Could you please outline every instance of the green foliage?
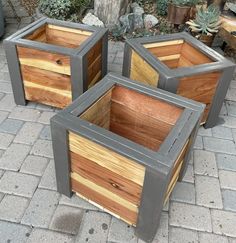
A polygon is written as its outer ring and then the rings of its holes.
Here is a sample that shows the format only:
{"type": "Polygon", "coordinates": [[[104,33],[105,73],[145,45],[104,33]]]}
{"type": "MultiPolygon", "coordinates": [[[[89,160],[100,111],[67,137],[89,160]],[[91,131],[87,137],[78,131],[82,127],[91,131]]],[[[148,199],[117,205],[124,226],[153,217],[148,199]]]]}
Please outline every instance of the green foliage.
{"type": "Polygon", "coordinates": [[[168,0],[157,0],[157,13],[162,16],[163,16],[167,14],[168,0]]]}
{"type": "Polygon", "coordinates": [[[61,20],[69,20],[77,23],[82,16],[84,10],[90,6],[92,1],[90,0],[40,0],[39,4],[39,8],[42,13],[52,18],[58,19],[61,20]]]}
{"type": "Polygon", "coordinates": [[[196,6],[194,5],[198,4],[199,0],[172,0],[172,3],[177,6],[196,6]]]}
{"type": "Polygon", "coordinates": [[[208,35],[212,35],[213,33],[217,33],[221,24],[220,17],[220,11],[218,7],[212,4],[208,7],[208,8],[204,10],[202,6],[198,11],[195,19],[189,21],[185,23],[188,24],[191,31],[208,35]]]}

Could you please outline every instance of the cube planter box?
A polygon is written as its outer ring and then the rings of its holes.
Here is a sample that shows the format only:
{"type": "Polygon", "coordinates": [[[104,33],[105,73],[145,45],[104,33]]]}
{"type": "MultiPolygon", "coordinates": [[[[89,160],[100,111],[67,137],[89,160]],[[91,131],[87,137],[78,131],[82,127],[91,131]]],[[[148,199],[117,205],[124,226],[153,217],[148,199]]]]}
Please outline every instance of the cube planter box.
{"type": "Polygon", "coordinates": [[[131,39],[126,41],[123,70],[123,75],[130,78],[180,95],[206,104],[206,107],[202,121],[207,129],[216,125],[218,120],[218,116],[222,106],[228,87],[233,76],[235,65],[225,58],[193,37],[188,34],[183,32],[183,33],[172,34],[163,36],[157,36],[145,38],[131,39]]]}
{"type": "Polygon", "coordinates": [[[68,196],[74,191],[83,198],[115,216],[136,227],[136,235],[146,241],[151,241],[156,233],[163,205],[167,200],[176,183],[184,174],[189,156],[204,109],[204,105],[173,94],[138,83],[114,74],[109,74],[101,81],[77,99],[69,106],[51,119],[51,129],[58,191],[68,196]]]}
{"type": "Polygon", "coordinates": [[[75,23],[65,22],[46,18],[42,18],[12,35],[4,41],[9,70],[16,104],[25,105],[26,100],[33,101],[61,108],[66,106],[102,78],[107,73],[107,55],[108,33],[106,29],[102,28],[92,27],[75,23]]]}

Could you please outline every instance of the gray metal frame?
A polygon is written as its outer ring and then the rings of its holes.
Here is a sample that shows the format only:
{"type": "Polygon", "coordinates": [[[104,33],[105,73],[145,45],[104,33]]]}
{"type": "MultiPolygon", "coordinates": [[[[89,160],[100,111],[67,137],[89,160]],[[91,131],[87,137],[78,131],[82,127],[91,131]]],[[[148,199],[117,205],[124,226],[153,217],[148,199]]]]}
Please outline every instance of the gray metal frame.
{"type": "Polygon", "coordinates": [[[26,104],[24,88],[22,79],[21,75],[20,66],[16,49],[16,46],[28,47],[44,51],[65,55],[70,57],[71,75],[72,96],[72,100],[76,99],[80,95],[88,89],[87,76],[86,76],[88,67],[87,62],[87,54],[96,43],[102,39],[102,78],[106,75],[107,71],[107,63],[108,41],[108,29],[98,27],[94,27],[76,23],[55,20],[43,17],[20,30],[4,40],[4,45],[6,53],[13,91],[14,95],[15,103],[19,105],[24,105],[26,104]],[[33,32],[37,29],[46,24],[51,24],[64,27],[78,29],[93,32],[92,35],[77,48],[70,48],[24,39],[28,35],[33,32]]]}
{"type": "Polygon", "coordinates": [[[159,222],[166,190],[170,180],[171,174],[174,164],[187,140],[191,136],[190,144],[185,159],[184,167],[182,171],[186,169],[188,156],[195,139],[197,130],[200,124],[201,117],[204,111],[205,105],[170,93],[163,90],[157,89],[115,74],[110,73],[104,77],[101,81],[78,98],[69,106],[54,116],[51,120],[51,128],[55,163],[57,183],[57,190],[67,196],[71,196],[70,177],[70,161],[68,149],[68,133],[69,131],[89,139],[145,166],[146,170],[136,230],[136,235],[146,241],[151,241],[155,235],[159,222]],[[156,152],[100,127],[78,117],[82,113],[115,85],[123,86],[138,92],[183,108],[183,112],[167,137],[162,144],[158,152],[156,152]]]}
{"type": "Polygon", "coordinates": [[[221,55],[198,40],[185,32],[180,33],[158,36],[139,38],[126,40],[124,56],[123,69],[123,75],[126,77],[130,77],[131,53],[132,49],[136,52],[153,68],[159,73],[160,77],[159,76],[158,88],[166,90],[176,94],[179,83],[179,78],[216,71],[220,71],[222,72],[215,95],[213,99],[209,114],[207,120],[205,124],[205,128],[210,128],[216,125],[218,121],[218,117],[231,80],[232,80],[233,76],[233,72],[236,65],[221,55]],[[169,68],[145,48],[142,44],[154,43],[158,42],[167,41],[177,40],[182,39],[186,42],[200,51],[213,60],[214,62],[205,64],[197,65],[193,68],[185,67],[173,69],[169,68]]]}

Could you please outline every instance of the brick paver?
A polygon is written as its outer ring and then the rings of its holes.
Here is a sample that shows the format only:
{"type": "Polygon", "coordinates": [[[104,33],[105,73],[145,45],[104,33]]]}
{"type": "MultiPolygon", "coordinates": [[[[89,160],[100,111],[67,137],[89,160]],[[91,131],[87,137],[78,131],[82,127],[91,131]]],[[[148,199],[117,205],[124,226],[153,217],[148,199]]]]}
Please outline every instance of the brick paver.
{"type": "MultiPolygon", "coordinates": [[[[120,221],[75,195],[69,198],[56,192],[56,183],[50,132],[50,118],[56,114],[57,109],[36,103],[30,102],[25,106],[16,106],[13,97],[4,49],[1,40],[0,45],[0,242],[60,243],[79,242],[104,243],[108,242],[117,243],[144,243],[134,235],[134,229],[126,224],[120,221]]],[[[163,211],[159,228],[153,243],[180,243],[188,242],[211,243],[236,243],[236,222],[236,118],[236,74],[227,94],[227,98],[221,110],[221,121],[219,125],[211,129],[200,128],[191,161],[182,182],[178,182],[176,187],[163,211]]],[[[18,23],[6,0],[2,0],[7,21],[5,38],[31,21],[31,18],[17,0],[12,0],[22,21],[18,23]]],[[[124,43],[109,42],[108,70],[121,74],[124,43]]]]}

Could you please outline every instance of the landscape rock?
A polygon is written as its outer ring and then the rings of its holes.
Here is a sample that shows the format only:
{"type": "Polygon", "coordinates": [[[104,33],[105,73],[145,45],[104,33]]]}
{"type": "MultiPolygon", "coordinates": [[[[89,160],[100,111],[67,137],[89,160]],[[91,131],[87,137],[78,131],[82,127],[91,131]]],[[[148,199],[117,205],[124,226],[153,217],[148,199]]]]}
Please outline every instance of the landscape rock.
{"type": "Polygon", "coordinates": [[[140,7],[138,3],[135,2],[131,4],[131,9],[133,13],[140,15],[144,14],[144,9],[141,7],[140,7]]]}
{"type": "Polygon", "coordinates": [[[101,20],[100,21],[98,17],[89,12],[89,14],[88,12],[84,18],[83,17],[82,23],[85,24],[92,26],[104,27],[104,23],[101,20]]]}
{"type": "Polygon", "coordinates": [[[149,29],[155,26],[159,23],[159,20],[154,16],[150,14],[148,14],[144,16],[144,25],[146,29],[149,29]]]}
{"type": "Polygon", "coordinates": [[[142,15],[137,14],[133,13],[129,13],[131,14],[124,15],[119,18],[121,19],[119,19],[122,26],[123,27],[126,29],[126,32],[131,32],[137,29],[143,28],[144,27],[144,23],[143,20],[142,15]]]}

